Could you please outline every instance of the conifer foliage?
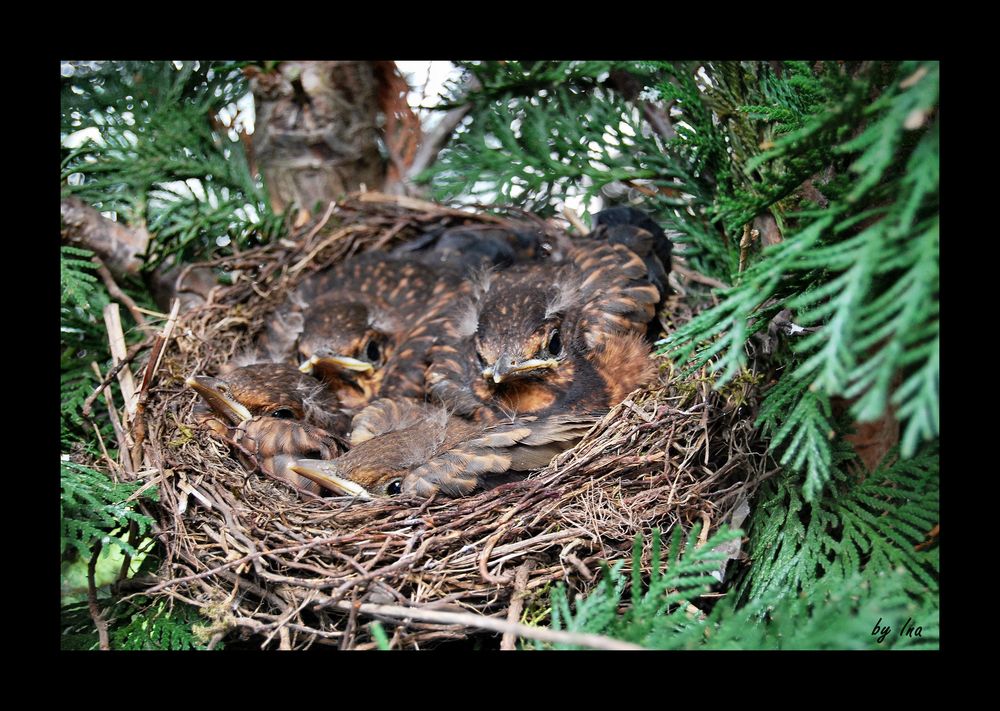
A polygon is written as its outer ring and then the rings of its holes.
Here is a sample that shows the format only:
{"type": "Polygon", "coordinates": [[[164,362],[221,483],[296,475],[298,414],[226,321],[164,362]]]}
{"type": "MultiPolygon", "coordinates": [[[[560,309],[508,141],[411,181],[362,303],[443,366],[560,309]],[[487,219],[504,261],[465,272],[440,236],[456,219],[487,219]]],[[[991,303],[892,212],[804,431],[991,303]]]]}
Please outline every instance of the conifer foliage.
{"type": "MultiPolygon", "coordinates": [[[[166,264],[201,260],[270,238],[282,232],[282,221],[271,213],[262,183],[251,173],[240,137],[236,101],[249,91],[237,64],[201,62],[76,62],[63,64],[61,189],[64,196],[76,196],[127,227],[148,229],[153,238],[145,258],[144,271],[166,264]]],[[[130,557],[148,549],[151,519],[140,511],[139,502],[156,499],[156,489],[116,482],[98,465],[105,445],[111,458],[118,456],[113,428],[101,398],[93,403],[89,416],[83,416],[85,402],[100,382],[92,363],[104,374],[112,367],[102,311],[111,301],[105,286],[97,279],[91,251],[63,245],[61,257],[61,545],[64,564],[82,570],[107,547],[120,549],[130,557]]],[[[202,618],[179,603],[168,610],[108,598],[105,586],[113,580],[96,580],[102,613],[109,624],[110,648],[181,649],[205,645],[192,636],[191,623],[202,618]]],[[[64,648],[95,648],[99,641],[86,606],[73,603],[63,610],[64,648]]],[[[142,308],[155,309],[151,296],[139,280],[123,279],[119,286],[142,308]]],[[[131,346],[144,336],[124,312],[126,342],[131,346]]],[[[108,387],[114,402],[122,403],[116,381],[108,387]]]]}
{"type": "Polygon", "coordinates": [[[600,586],[571,605],[562,586],[551,593],[552,628],[603,634],[656,649],[841,649],[934,648],[938,645],[939,617],[937,602],[939,562],[938,549],[922,546],[927,531],[938,521],[938,460],[931,451],[917,456],[882,468],[863,482],[840,477],[819,502],[805,503],[793,476],[784,477],[764,491],[751,529],[747,575],[706,615],[693,604],[717,582],[709,574],[725,557],[716,547],[740,533],[724,530],[697,546],[698,527],[693,528],[681,553],[679,528],[675,528],[668,555],[661,567],[659,532],[653,532],[650,579],[644,582],[636,572],[643,547],[640,536],[635,541],[631,579],[622,573],[623,562],[605,570],[600,586]],[[627,601],[626,613],[618,614],[619,607],[627,601]]]}
{"type": "MultiPolygon", "coordinates": [[[[667,227],[683,265],[717,280],[716,303],[660,343],[660,352],[688,373],[704,367],[718,388],[763,362],[770,385],[756,417],[783,472],[760,487],[744,547],[750,563],[722,585],[712,576],[724,559],[717,546],[741,534],[723,529],[698,546],[698,531],[673,530],[662,559],[659,532],[652,532],[653,574],[648,580],[614,563],[594,592],[574,600],[557,586],[547,616],[556,629],[607,634],[655,648],[914,648],[938,645],[938,543],[929,533],[938,523],[939,349],[939,65],[935,62],[511,62],[461,62],[475,82],[455,81],[447,99],[472,108],[434,164],[420,177],[436,198],[508,203],[550,215],[569,194],[639,206],[667,227]],[[881,419],[891,411],[903,426],[899,444],[874,472],[858,476],[856,455],[842,438],[855,424],[881,419]],[[773,351],[760,359],[762,339],[783,312],[790,315],[773,351]],[[878,622],[894,631],[879,641],[871,628],[878,622]],[[922,635],[905,635],[908,619],[921,627],[922,635]],[[714,605],[708,591],[726,593],[714,605]]],[[[146,228],[152,237],[143,269],[204,259],[277,237],[285,230],[244,150],[236,102],[248,92],[238,64],[215,62],[74,62],[63,75],[61,188],[123,224],[146,228]]],[[[83,404],[98,383],[91,361],[104,373],[111,367],[101,309],[111,301],[85,250],[63,246],[61,263],[62,537],[63,559],[85,562],[107,545],[133,556],[151,524],[138,503],[157,492],[115,482],[98,466],[105,441],[114,460],[114,431],[102,404],[83,417],[83,404]]],[[[101,594],[112,648],[181,649],[206,646],[193,609],[135,598],[115,605],[101,594]]],[[[98,643],[86,603],[63,608],[64,647],[92,648],[98,643]]],[[[121,285],[142,307],[153,308],[142,284],[125,280],[121,285]]],[[[130,345],[143,336],[125,323],[130,345]]]]}

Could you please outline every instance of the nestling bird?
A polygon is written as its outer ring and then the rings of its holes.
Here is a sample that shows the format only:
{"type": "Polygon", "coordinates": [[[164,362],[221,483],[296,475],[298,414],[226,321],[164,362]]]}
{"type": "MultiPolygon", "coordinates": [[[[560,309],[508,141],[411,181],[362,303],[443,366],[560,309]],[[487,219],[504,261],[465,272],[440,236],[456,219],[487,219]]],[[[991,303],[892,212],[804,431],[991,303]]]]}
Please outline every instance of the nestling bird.
{"type": "Polygon", "coordinates": [[[299,356],[305,359],[300,370],[318,377],[330,387],[344,406],[356,413],[377,396],[423,399],[425,370],[429,362],[429,351],[434,342],[434,332],[430,325],[433,315],[431,305],[427,318],[414,319],[408,322],[378,303],[363,304],[343,301],[336,297],[319,299],[306,313],[298,347],[299,356]]]}
{"type": "Polygon", "coordinates": [[[373,403],[354,419],[351,450],[335,460],[301,459],[281,462],[287,469],[337,493],[365,498],[403,494],[427,497],[439,490],[447,496],[463,496],[489,482],[490,477],[510,472],[522,472],[545,466],[555,454],[571,446],[594,422],[595,418],[583,416],[561,416],[544,419],[530,417],[487,426],[452,415],[444,408],[411,402],[381,399],[373,403]]]}
{"type": "Polygon", "coordinates": [[[415,261],[394,258],[369,251],[308,278],[270,319],[260,343],[274,359],[298,358],[302,363],[301,369],[322,379],[333,390],[343,406],[356,412],[377,396],[424,398],[424,376],[435,335],[428,325],[442,314],[450,302],[466,288],[458,272],[447,265],[433,268],[415,261]]]}
{"type": "Polygon", "coordinates": [[[284,477],[274,464],[275,456],[282,455],[332,457],[346,448],[336,433],[345,433],[349,427],[350,416],[341,407],[335,396],[313,379],[301,373],[292,365],[268,362],[226,369],[220,377],[192,376],[186,383],[205,400],[194,409],[196,419],[220,436],[237,442],[254,456],[256,462],[265,473],[281,478],[297,488],[319,494],[319,487],[310,481],[296,476],[284,477]]]}
{"type": "Polygon", "coordinates": [[[489,423],[514,413],[519,415],[606,411],[654,374],[646,331],[662,295],[650,280],[649,269],[643,259],[620,241],[636,228],[625,225],[612,243],[588,239],[578,240],[568,251],[566,261],[557,265],[519,265],[479,281],[470,297],[451,312],[449,336],[432,348],[432,364],[427,377],[432,395],[460,415],[489,423]]]}

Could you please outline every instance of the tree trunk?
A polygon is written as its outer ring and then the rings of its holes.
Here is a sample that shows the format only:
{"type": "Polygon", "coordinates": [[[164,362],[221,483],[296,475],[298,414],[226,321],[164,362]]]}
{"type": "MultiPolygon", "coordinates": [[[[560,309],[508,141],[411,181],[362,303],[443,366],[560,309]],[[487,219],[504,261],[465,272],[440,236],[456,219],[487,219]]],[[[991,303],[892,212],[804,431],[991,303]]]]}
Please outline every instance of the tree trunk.
{"type": "Polygon", "coordinates": [[[282,213],[293,206],[298,211],[294,224],[301,224],[330,201],[364,185],[374,190],[382,187],[387,169],[379,150],[378,115],[378,85],[374,63],[338,61],[281,62],[269,72],[253,71],[251,77],[257,115],[253,142],[256,164],[264,177],[275,213],[282,213]]]}

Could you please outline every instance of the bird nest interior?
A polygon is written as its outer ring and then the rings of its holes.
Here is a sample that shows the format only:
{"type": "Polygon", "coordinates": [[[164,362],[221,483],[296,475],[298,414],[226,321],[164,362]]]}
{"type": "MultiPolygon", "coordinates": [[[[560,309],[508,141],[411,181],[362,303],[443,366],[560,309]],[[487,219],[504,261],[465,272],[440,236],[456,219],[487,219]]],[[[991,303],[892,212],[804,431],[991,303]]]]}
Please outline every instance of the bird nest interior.
{"type": "MultiPolygon", "coordinates": [[[[159,489],[158,503],[145,505],[165,553],[154,585],[146,593],[183,600],[198,607],[213,622],[203,631],[212,646],[224,638],[267,647],[303,648],[319,644],[354,650],[375,647],[370,621],[384,625],[393,648],[422,648],[475,634],[507,634],[503,644],[509,646],[525,609],[545,611],[549,586],[560,581],[575,591],[588,591],[599,581],[599,561],[630,560],[635,534],[701,524],[703,536],[734,519],[766,472],[766,456],[752,425],[757,399],[755,377],[741,378],[717,393],[704,373],[679,378],[667,358],[658,357],[658,378],[610,410],[578,444],[526,478],[463,498],[381,498],[369,501],[307,496],[236,461],[232,446],[194,424],[191,411],[197,399],[184,380],[195,373],[211,373],[251,346],[269,314],[304,277],[358,252],[395,246],[437,227],[485,223],[530,223],[540,231],[565,229],[521,211],[468,211],[364,192],[338,203],[289,238],[208,264],[229,275],[229,284],[213,288],[204,304],[180,314],[171,325],[161,354],[151,354],[137,412],[121,414],[136,441],[121,471],[159,489]]],[[[687,269],[671,275],[675,290],[660,318],[667,333],[714,299],[687,269]]]]}

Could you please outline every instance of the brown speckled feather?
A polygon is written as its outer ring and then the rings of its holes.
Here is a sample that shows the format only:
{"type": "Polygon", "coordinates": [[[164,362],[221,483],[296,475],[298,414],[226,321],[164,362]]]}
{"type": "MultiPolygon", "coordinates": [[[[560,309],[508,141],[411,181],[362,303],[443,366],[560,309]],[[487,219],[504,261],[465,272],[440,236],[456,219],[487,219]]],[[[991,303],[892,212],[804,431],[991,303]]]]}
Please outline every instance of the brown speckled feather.
{"type": "Polygon", "coordinates": [[[436,491],[452,496],[465,495],[489,482],[490,475],[542,467],[557,453],[567,448],[594,423],[594,417],[519,418],[492,425],[479,424],[449,414],[444,408],[408,402],[395,402],[382,399],[373,403],[355,418],[354,447],[340,458],[327,462],[301,462],[360,485],[374,495],[390,494],[393,486],[404,493],[427,496],[436,491]]]}
{"type": "Polygon", "coordinates": [[[246,408],[252,418],[238,424],[231,422],[231,415],[200,402],[194,410],[195,419],[219,435],[237,443],[265,473],[282,478],[297,488],[319,494],[319,488],[311,482],[294,475],[284,478],[274,465],[275,457],[281,455],[304,457],[333,457],[345,448],[338,438],[346,434],[350,419],[334,396],[313,379],[300,373],[293,365],[263,361],[244,366],[227,366],[218,378],[202,379],[205,384],[246,408]]]}
{"type": "Polygon", "coordinates": [[[608,410],[630,391],[646,382],[652,373],[649,361],[650,347],[643,339],[661,293],[648,281],[645,261],[623,245],[582,239],[567,250],[567,261],[558,265],[520,265],[488,277],[448,314],[451,322],[440,341],[432,348],[427,380],[430,395],[459,414],[482,422],[496,422],[511,415],[544,415],[608,410]],[[502,381],[492,377],[500,372],[502,381]]]}

